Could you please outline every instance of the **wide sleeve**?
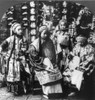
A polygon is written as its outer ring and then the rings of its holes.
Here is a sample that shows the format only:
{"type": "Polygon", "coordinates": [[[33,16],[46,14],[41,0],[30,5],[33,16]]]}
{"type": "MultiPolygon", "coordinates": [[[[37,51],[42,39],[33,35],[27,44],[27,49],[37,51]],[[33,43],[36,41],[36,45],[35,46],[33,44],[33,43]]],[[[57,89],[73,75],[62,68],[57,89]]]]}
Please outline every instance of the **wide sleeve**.
{"type": "Polygon", "coordinates": [[[79,56],[80,50],[80,46],[78,44],[74,46],[76,47],[73,48],[72,54],[75,56],[79,56]]]}
{"type": "Polygon", "coordinates": [[[87,54],[86,58],[88,62],[92,61],[95,62],[95,49],[90,45],[88,45],[87,50],[87,54]]]}
{"type": "Polygon", "coordinates": [[[8,48],[10,41],[13,41],[13,36],[12,36],[10,37],[9,37],[1,43],[0,47],[1,49],[1,51],[3,51],[8,48]]]}

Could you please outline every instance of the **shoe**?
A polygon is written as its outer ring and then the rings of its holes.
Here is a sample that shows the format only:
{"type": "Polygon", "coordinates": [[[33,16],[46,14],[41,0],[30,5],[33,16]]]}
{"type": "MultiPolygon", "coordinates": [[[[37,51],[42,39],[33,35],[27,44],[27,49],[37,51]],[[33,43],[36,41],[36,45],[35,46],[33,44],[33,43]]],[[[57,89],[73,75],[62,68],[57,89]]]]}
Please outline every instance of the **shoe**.
{"type": "Polygon", "coordinates": [[[14,96],[19,96],[19,93],[15,92],[14,91],[14,96]]]}
{"type": "Polygon", "coordinates": [[[76,93],[74,92],[70,92],[72,93],[68,94],[68,96],[75,96],[76,93]]]}
{"type": "Polygon", "coordinates": [[[49,98],[48,95],[44,94],[43,93],[43,97],[47,99],[49,98]]]}

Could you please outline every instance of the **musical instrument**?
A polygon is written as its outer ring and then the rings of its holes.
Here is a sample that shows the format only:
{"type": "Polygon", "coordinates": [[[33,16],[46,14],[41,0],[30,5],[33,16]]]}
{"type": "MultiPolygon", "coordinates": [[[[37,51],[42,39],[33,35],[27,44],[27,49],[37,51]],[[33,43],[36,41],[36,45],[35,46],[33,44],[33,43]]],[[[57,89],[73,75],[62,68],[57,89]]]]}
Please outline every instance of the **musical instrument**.
{"type": "Polygon", "coordinates": [[[55,82],[61,79],[62,79],[62,75],[61,75],[60,71],[56,71],[56,73],[54,73],[50,72],[50,73],[46,71],[35,71],[37,77],[41,85],[43,85],[49,83],[55,82]]]}
{"type": "Polygon", "coordinates": [[[67,81],[76,86],[77,89],[80,90],[82,82],[84,79],[83,75],[86,71],[88,76],[89,75],[90,75],[94,69],[94,65],[93,67],[94,62],[89,59],[88,61],[88,59],[82,62],[80,62],[80,57],[76,56],[75,56],[71,62],[70,61],[69,66],[63,74],[66,80],[67,81]]]}

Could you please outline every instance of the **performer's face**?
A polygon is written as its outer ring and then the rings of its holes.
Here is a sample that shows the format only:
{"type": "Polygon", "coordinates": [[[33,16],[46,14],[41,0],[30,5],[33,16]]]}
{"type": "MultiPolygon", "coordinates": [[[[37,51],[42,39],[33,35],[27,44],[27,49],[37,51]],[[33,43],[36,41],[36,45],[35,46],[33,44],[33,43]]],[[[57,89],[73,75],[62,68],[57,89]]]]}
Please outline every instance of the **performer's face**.
{"type": "Polygon", "coordinates": [[[35,47],[33,46],[31,46],[30,54],[34,57],[36,57],[38,54],[38,52],[37,52],[35,47]]]}
{"type": "Polygon", "coordinates": [[[41,32],[41,37],[42,39],[46,39],[47,38],[47,34],[46,30],[43,30],[42,34],[41,32]]]}
{"type": "Polygon", "coordinates": [[[61,30],[65,29],[66,27],[65,23],[63,22],[61,22],[59,26],[61,30]]]}
{"type": "Polygon", "coordinates": [[[81,46],[85,46],[86,44],[86,40],[82,40],[77,43],[81,46]]]}
{"type": "Polygon", "coordinates": [[[21,37],[22,33],[22,27],[19,25],[16,29],[17,36],[18,35],[20,35],[21,37]]]}

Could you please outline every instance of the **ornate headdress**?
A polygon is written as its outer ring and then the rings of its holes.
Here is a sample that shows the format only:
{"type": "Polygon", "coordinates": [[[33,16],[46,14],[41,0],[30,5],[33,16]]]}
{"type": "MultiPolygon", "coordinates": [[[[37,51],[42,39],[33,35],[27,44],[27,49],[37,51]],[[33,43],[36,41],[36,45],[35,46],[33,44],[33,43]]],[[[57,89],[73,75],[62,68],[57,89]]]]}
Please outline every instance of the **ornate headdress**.
{"type": "Polygon", "coordinates": [[[10,31],[10,35],[12,35],[12,32],[16,33],[16,31],[17,27],[21,26],[21,24],[14,20],[11,25],[10,31]]]}
{"type": "Polygon", "coordinates": [[[77,36],[76,40],[78,41],[76,42],[86,41],[88,39],[84,36],[82,35],[78,35],[80,36],[77,36]]]}
{"type": "Polygon", "coordinates": [[[48,29],[46,25],[44,25],[40,27],[39,30],[40,33],[44,31],[42,30],[47,30],[48,29]]]}

